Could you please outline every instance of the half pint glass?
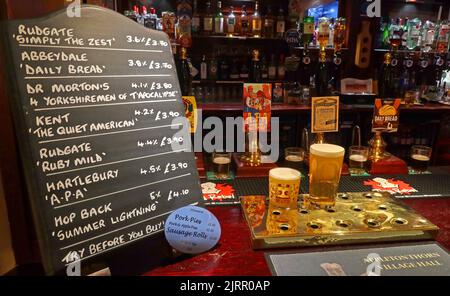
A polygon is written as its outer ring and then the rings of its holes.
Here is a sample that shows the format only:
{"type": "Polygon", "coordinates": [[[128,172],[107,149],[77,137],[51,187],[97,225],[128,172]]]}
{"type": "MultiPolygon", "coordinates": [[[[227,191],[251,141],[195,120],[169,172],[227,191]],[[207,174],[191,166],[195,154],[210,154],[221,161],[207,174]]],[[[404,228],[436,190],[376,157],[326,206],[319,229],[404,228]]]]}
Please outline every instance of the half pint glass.
{"type": "Polygon", "coordinates": [[[298,197],[300,185],[301,178],[301,174],[299,171],[289,168],[274,168],[269,173],[269,200],[271,208],[279,208],[287,210],[293,210],[297,209],[298,197]]]}
{"type": "Polygon", "coordinates": [[[339,183],[345,153],[345,149],[339,146],[328,144],[316,144],[311,146],[310,151],[310,176],[309,197],[305,198],[305,206],[309,207],[325,209],[334,206],[339,183]]]}

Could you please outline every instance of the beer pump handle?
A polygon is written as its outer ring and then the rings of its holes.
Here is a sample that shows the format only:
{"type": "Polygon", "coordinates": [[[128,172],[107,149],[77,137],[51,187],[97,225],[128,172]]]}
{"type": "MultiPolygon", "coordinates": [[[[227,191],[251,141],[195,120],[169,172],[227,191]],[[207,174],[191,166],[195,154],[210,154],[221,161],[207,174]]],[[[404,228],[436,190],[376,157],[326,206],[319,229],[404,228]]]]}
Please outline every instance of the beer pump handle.
{"type": "Polygon", "coordinates": [[[359,126],[357,125],[353,128],[352,137],[352,145],[355,146],[361,146],[361,130],[359,126]]]}
{"type": "Polygon", "coordinates": [[[302,148],[306,151],[304,152],[309,153],[310,144],[309,137],[309,133],[307,128],[304,128],[302,132],[301,142],[302,148]]]}

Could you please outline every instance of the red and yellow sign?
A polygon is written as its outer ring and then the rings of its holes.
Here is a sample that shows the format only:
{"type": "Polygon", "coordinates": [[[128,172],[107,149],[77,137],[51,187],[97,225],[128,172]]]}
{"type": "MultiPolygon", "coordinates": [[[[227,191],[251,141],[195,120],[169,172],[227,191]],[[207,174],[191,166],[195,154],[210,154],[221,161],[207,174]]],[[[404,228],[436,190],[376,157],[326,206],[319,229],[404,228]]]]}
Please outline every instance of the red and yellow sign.
{"type": "Polygon", "coordinates": [[[184,96],[182,97],[185,111],[186,117],[189,121],[190,125],[190,133],[195,133],[197,128],[197,123],[198,117],[196,100],[195,97],[191,96],[184,96]]]}
{"type": "Polygon", "coordinates": [[[245,132],[254,131],[266,132],[270,132],[271,112],[272,84],[245,83],[243,91],[244,107],[244,114],[243,112],[245,132]]]}
{"type": "Polygon", "coordinates": [[[372,132],[397,132],[399,124],[399,110],[401,103],[401,99],[389,100],[376,99],[375,101],[373,121],[372,124],[372,132]]]}

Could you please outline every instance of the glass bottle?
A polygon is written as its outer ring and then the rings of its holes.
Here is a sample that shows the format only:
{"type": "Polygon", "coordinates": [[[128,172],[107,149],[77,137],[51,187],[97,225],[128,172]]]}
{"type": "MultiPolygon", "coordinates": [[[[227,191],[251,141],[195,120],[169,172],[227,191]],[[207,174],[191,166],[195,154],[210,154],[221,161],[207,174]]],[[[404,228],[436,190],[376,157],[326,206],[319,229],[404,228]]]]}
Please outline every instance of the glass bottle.
{"type": "Polygon", "coordinates": [[[230,12],[227,18],[227,33],[230,37],[234,35],[235,33],[236,23],[236,19],[233,9],[234,11],[234,7],[232,5],[230,8],[230,12]]]}
{"type": "Polygon", "coordinates": [[[389,42],[391,46],[391,47],[394,51],[399,49],[402,44],[402,29],[400,25],[393,20],[392,21],[389,30],[389,42]]]}
{"type": "Polygon", "coordinates": [[[316,92],[317,96],[325,96],[329,94],[328,91],[328,86],[329,82],[328,75],[329,74],[328,65],[326,59],[326,55],[325,51],[320,51],[319,56],[320,54],[315,80],[316,92]]]}
{"type": "Polygon", "coordinates": [[[284,54],[281,54],[279,58],[279,61],[277,69],[277,76],[278,80],[284,80],[286,75],[285,60],[284,54]]]}
{"type": "Polygon", "coordinates": [[[447,21],[442,21],[439,26],[437,38],[437,42],[436,47],[437,52],[442,54],[447,52],[449,47],[450,31],[450,23],[447,21]]]}
{"type": "Polygon", "coordinates": [[[255,4],[255,9],[254,13],[252,17],[252,33],[253,37],[261,37],[262,29],[262,20],[259,11],[259,3],[257,0],[255,4]]]}
{"type": "Polygon", "coordinates": [[[221,1],[218,1],[217,3],[217,7],[214,19],[214,33],[217,35],[222,35],[224,32],[224,18],[223,14],[221,10],[222,6],[221,1]]]}
{"type": "Polygon", "coordinates": [[[212,3],[208,2],[206,4],[206,9],[205,14],[203,20],[203,34],[206,35],[211,35],[213,31],[213,16],[211,12],[211,4],[212,3]]]}
{"type": "Polygon", "coordinates": [[[304,47],[306,48],[312,41],[315,30],[315,28],[314,17],[309,16],[305,16],[303,20],[303,32],[302,36],[304,47]]]}
{"type": "Polygon", "coordinates": [[[329,40],[330,28],[330,22],[328,18],[324,17],[323,17],[319,19],[318,30],[318,41],[321,49],[324,50],[327,45],[329,40]]]}
{"type": "Polygon", "coordinates": [[[301,65],[299,68],[299,81],[302,86],[310,86],[311,78],[311,59],[309,55],[309,52],[307,48],[304,48],[302,55],[302,58],[301,65]]]}
{"type": "Polygon", "coordinates": [[[284,36],[286,23],[285,20],[284,11],[282,7],[280,7],[279,12],[277,17],[276,28],[276,37],[280,39],[282,39],[284,36]]]}
{"type": "Polygon", "coordinates": [[[270,62],[268,68],[268,77],[270,80],[274,80],[276,79],[277,69],[275,58],[275,56],[273,53],[271,56],[270,62]]]}
{"type": "Polygon", "coordinates": [[[192,78],[190,70],[190,67],[187,55],[187,49],[183,47],[181,48],[180,59],[180,63],[178,69],[178,75],[180,82],[181,91],[183,96],[188,96],[192,86],[192,78]]]}
{"type": "Polygon", "coordinates": [[[392,89],[393,81],[392,74],[393,76],[391,63],[392,61],[392,57],[391,53],[386,53],[384,57],[384,61],[380,72],[380,76],[378,80],[379,88],[379,94],[381,98],[388,98],[392,96],[392,89]]]}
{"type": "Polygon", "coordinates": [[[262,82],[261,65],[259,55],[259,50],[253,50],[252,53],[252,59],[249,78],[250,78],[250,82],[257,83],[258,83],[262,82]]]}
{"type": "Polygon", "coordinates": [[[204,55],[203,54],[202,59],[200,66],[200,79],[203,80],[207,80],[208,78],[208,65],[206,57],[206,55],[204,55]]]}
{"type": "Polygon", "coordinates": [[[230,66],[228,61],[228,57],[224,54],[223,53],[220,57],[219,68],[219,80],[227,81],[229,79],[230,71],[230,66]]]}
{"type": "Polygon", "coordinates": [[[192,26],[191,30],[193,35],[198,35],[200,32],[201,24],[201,20],[199,12],[198,14],[198,9],[197,0],[194,0],[193,3],[193,11],[192,22],[192,26]]]}
{"type": "Polygon", "coordinates": [[[209,79],[213,80],[217,80],[218,78],[218,65],[217,61],[216,54],[214,53],[209,63],[208,72],[209,79]]]}
{"type": "Polygon", "coordinates": [[[409,20],[407,25],[408,31],[406,48],[410,50],[416,50],[416,48],[420,46],[421,36],[421,31],[422,23],[420,19],[416,18],[409,20]]]}
{"type": "Polygon", "coordinates": [[[247,6],[243,5],[240,19],[240,35],[244,36],[248,36],[250,32],[250,21],[246,11],[246,7],[247,6]]]}
{"type": "Polygon", "coordinates": [[[346,34],[346,19],[344,18],[338,18],[335,22],[334,28],[334,32],[333,36],[334,40],[333,43],[335,51],[337,52],[341,51],[345,42],[346,34]]]}
{"type": "Polygon", "coordinates": [[[229,77],[232,80],[238,80],[240,77],[239,69],[238,68],[238,64],[236,59],[233,59],[233,60],[229,77]]]}
{"type": "Polygon", "coordinates": [[[272,12],[271,6],[267,6],[267,13],[264,19],[264,36],[267,38],[274,38],[274,32],[275,20],[274,16],[272,12]]]}
{"type": "Polygon", "coordinates": [[[435,45],[436,29],[436,24],[430,21],[426,21],[423,27],[422,32],[422,51],[427,52],[429,52],[433,50],[435,45]]]}
{"type": "Polygon", "coordinates": [[[249,78],[249,73],[248,62],[246,58],[245,57],[242,61],[241,67],[240,69],[240,73],[239,75],[241,80],[247,81],[249,78]]]}

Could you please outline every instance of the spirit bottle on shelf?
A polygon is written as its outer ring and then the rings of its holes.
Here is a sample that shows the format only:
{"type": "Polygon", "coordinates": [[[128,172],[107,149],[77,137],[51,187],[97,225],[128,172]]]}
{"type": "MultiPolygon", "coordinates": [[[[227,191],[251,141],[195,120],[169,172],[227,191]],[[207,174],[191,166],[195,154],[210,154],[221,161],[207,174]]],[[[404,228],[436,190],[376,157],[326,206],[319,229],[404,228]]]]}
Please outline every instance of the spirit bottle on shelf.
{"type": "Polygon", "coordinates": [[[219,80],[221,80],[225,81],[229,79],[230,70],[230,66],[228,61],[228,57],[224,54],[220,55],[218,56],[220,56],[219,69],[219,80]]]}
{"type": "Polygon", "coordinates": [[[205,80],[208,79],[208,64],[206,59],[206,55],[204,55],[203,54],[202,59],[200,66],[200,78],[201,80],[205,80]]]}
{"type": "Polygon", "coordinates": [[[211,12],[211,4],[212,3],[208,2],[206,4],[206,9],[205,14],[203,18],[203,34],[206,35],[211,35],[213,32],[213,16],[211,12]]]}
{"type": "Polygon", "coordinates": [[[275,59],[275,55],[273,54],[272,53],[268,69],[268,78],[271,80],[275,80],[276,78],[277,72],[277,68],[275,59]]]}
{"type": "Polygon", "coordinates": [[[224,17],[222,11],[221,12],[222,6],[221,1],[218,1],[217,4],[216,12],[214,18],[214,34],[218,35],[222,35],[224,32],[224,17]]]}
{"type": "Polygon", "coordinates": [[[402,30],[401,26],[400,26],[392,20],[389,31],[389,42],[391,46],[391,48],[395,51],[399,49],[402,44],[402,30]]]}
{"type": "Polygon", "coordinates": [[[390,21],[389,17],[382,17],[381,20],[381,31],[380,38],[378,46],[381,48],[389,49],[389,39],[390,25],[390,21]]]}
{"type": "Polygon", "coordinates": [[[136,22],[138,22],[139,16],[140,18],[139,7],[136,5],[134,5],[133,8],[133,10],[129,17],[136,22]]]}
{"type": "Polygon", "coordinates": [[[426,21],[423,27],[422,34],[422,49],[424,52],[428,52],[432,51],[435,47],[436,27],[435,23],[434,23],[430,21],[426,21]]]}
{"type": "Polygon", "coordinates": [[[155,30],[157,29],[158,19],[155,8],[151,7],[150,10],[150,12],[144,24],[145,27],[155,30]]]}
{"type": "Polygon", "coordinates": [[[303,42],[305,48],[308,47],[311,42],[312,42],[315,29],[314,17],[309,16],[305,16],[303,22],[303,32],[302,36],[303,42]]]}
{"type": "Polygon", "coordinates": [[[230,73],[229,78],[232,80],[239,80],[240,76],[239,70],[238,67],[237,59],[235,57],[232,62],[231,70],[230,73]]]}
{"type": "Polygon", "coordinates": [[[329,82],[328,73],[329,75],[328,65],[326,59],[326,52],[322,49],[319,54],[320,56],[315,79],[316,89],[317,96],[324,96],[329,95],[328,86],[329,86],[329,82]]]}
{"type": "Polygon", "coordinates": [[[274,38],[274,31],[275,21],[274,16],[272,12],[271,6],[267,6],[267,13],[264,19],[264,37],[269,38],[274,38]]]}
{"type": "Polygon", "coordinates": [[[209,79],[213,80],[217,80],[218,78],[218,63],[217,61],[216,54],[214,53],[209,63],[208,72],[209,79]]]}
{"type": "Polygon", "coordinates": [[[330,22],[328,18],[324,17],[323,17],[319,19],[318,30],[318,40],[320,47],[321,50],[324,50],[328,44],[330,32],[330,22]]]}
{"type": "Polygon", "coordinates": [[[258,83],[262,82],[261,67],[260,59],[259,54],[259,50],[253,50],[252,53],[252,60],[250,70],[250,74],[249,76],[250,82],[257,83],[258,83]]]}
{"type": "Polygon", "coordinates": [[[309,87],[311,84],[311,59],[309,55],[309,51],[307,47],[306,46],[303,50],[302,56],[301,65],[299,68],[299,81],[301,85],[301,86],[306,87],[304,86],[309,87]]]}
{"type": "Polygon", "coordinates": [[[333,44],[334,46],[335,52],[340,52],[342,49],[345,42],[346,34],[346,19],[344,18],[339,18],[335,21],[333,38],[334,38],[333,44]]]}
{"type": "Polygon", "coordinates": [[[200,33],[201,27],[201,18],[199,12],[198,14],[198,9],[197,0],[194,0],[193,3],[193,9],[192,22],[192,26],[191,30],[193,35],[197,35],[200,33]]]}
{"type": "Polygon", "coordinates": [[[245,5],[243,5],[242,8],[242,10],[240,18],[240,35],[244,36],[248,36],[251,32],[251,29],[249,17],[247,14],[245,5]]]}
{"type": "Polygon", "coordinates": [[[262,80],[268,80],[269,78],[269,66],[266,59],[265,55],[262,55],[261,58],[261,76],[262,80]]]}
{"type": "Polygon", "coordinates": [[[405,93],[413,88],[415,84],[415,71],[413,70],[414,62],[413,58],[411,54],[406,54],[403,61],[402,79],[401,86],[402,90],[400,96],[401,97],[405,97],[405,93]]]}
{"type": "Polygon", "coordinates": [[[254,13],[252,17],[252,33],[253,37],[261,37],[262,33],[262,20],[259,11],[259,3],[257,0],[255,4],[255,9],[254,13]]]}
{"type": "Polygon", "coordinates": [[[276,37],[280,39],[281,39],[284,37],[285,29],[285,20],[284,11],[282,7],[280,7],[277,18],[276,27],[276,37]]]}
{"type": "Polygon", "coordinates": [[[379,96],[382,98],[388,98],[392,97],[393,75],[392,67],[391,64],[392,60],[392,56],[391,53],[386,53],[384,57],[384,61],[382,66],[378,80],[379,92],[379,96]]]}
{"type": "Polygon", "coordinates": [[[284,80],[284,79],[286,75],[285,62],[285,58],[283,54],[280,55],[278,66],[277,69],[277,74],[278,80],[284,80]]]}
{"type": "Polygon", "coordinates": [[[185,96],[189,95],[192,87],[192,78],[191,74],[190,67],[187,55],[187,49],[183,47],[181,49],[179,66],[178,67],[178,75],[180,82],[181,91],[183,96],[185,96]]]}
{"type": "Polygon", "coordinates": [[[450,23],[447,21],[442,21],[440,25],[439,26],[437,38],[437,43],[436,48],[437,52],[442,54],[447,52],[449,49],[450,29],[450,23]]]}
{"type": "Polygon", "coordinates": [[[330,19],[329,31],[328,46],[332,48],[334,43],[334,39],[335,29],[336,23],[334,18],[330,19]]]}
{"type": "Polygon", "coordinates": [[[244,58],[242,61],[239,75],[241,80],[247,81],[249,78],[249,71],[247,58],[244,58]]]}
{"type": "Polygon", "coordinates": [[[421,31],[422,23],[420,19],[416,18],[413,19],[408,21],[407,28],[408,28],[407,37],[407,41],[406,48],[410,50],[414,50],[420,46],[421,40],[421,31]]]}
{"type": "Polygon", "coordinates": [[[139,16],[138,14],[137,21],[138,23],[144,26],[145,24],[145,19],[148,17],[147,10],[146,6],[141,6],[141,12],[139,16]]]}
{"type": "Polygon", "coordinates": [[[234,11],[234,7],[232,5],[230,8],[230,12],[227,18],[227,35],[231,37],[235,34],[236,24],[236,19],[233,9],[234,11]]]}

